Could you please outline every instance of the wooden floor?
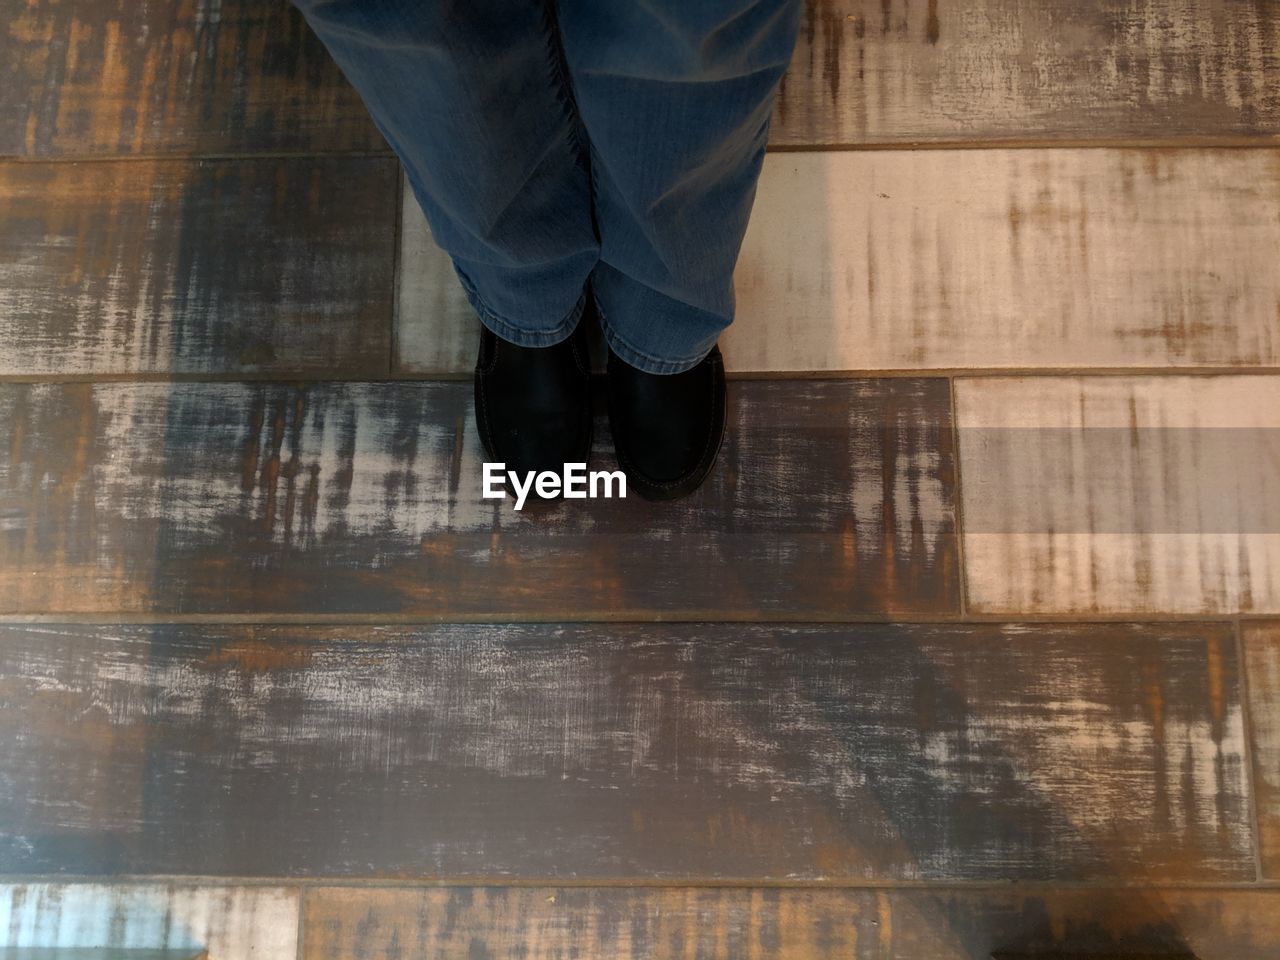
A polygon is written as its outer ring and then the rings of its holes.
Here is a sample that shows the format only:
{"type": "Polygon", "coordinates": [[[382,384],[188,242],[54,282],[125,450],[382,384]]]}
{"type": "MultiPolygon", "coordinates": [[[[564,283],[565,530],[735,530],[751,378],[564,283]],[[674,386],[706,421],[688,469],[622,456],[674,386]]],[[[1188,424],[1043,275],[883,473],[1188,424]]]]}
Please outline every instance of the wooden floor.
{"type": "MultiPolygon", "coordinates": [[[[478,327],[383,141],[324,50],[284,1],[0,0],[0,838],[0,947],[117,947],[228,960],[255,958],[981,958],[1001,956],[1280,958],[1280,7],[1234,0],[920,0],[811,0],[776,122],[737,281],[741,317],[723,340],[732,380],[729,437],[716,474],[693,498],[660,507],[634,499],[521,511],[482,500],[469,383],[478,327]]],[[[595,458],[614,462],[601,415],[595,458]]]]}

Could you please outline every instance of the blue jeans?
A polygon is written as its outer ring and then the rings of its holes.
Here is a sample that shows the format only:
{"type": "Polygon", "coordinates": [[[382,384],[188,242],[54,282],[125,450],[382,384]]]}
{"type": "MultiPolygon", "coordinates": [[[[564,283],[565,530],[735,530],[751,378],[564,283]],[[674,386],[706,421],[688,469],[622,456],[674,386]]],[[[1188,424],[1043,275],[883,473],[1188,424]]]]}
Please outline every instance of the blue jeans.
{"type": "Polygon", "coordinates": [[[650,373],[676,373],[698,364],[734,317],[732,274],[745,230],[767,141],[774,92],[789,62],[800,23],[801,0],[294,0],[360,94],[398,157],[437,242],[446,250],[481,321],[500,337],[524,346],[551,345],[568,337],[583,314],[587,292],[594,296],[604,336],[619,358],[650,373]]]}

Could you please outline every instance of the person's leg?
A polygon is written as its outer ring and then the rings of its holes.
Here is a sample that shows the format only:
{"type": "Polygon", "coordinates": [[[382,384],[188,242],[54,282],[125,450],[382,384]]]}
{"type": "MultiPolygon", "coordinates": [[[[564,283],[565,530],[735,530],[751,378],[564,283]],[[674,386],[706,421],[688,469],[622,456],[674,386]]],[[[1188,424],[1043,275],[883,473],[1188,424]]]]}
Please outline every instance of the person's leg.
{"type": "Polygon", "coordinates": [[[715,340],[734,317],[732,273],[744,235],[764,154],[775,91],[792,56],[803,0],[559,0],[566,56],[580,114],[590,139],[593,194],[602,254],[590,280],[609,350],[608,374],[609,416],[615,451],[635,490],[650,499],[673,499],[694,491],[711,472],[724,436],[727,405],[725,372],[715,340]]]}
{"type": "Polygon", "coordinates": [[[401,159],[409,183],[437,241],[450,255],[468,296],[484,326],[475,376],[476,423],[487,457],[519,472],[559,469],[564,462],[586,462],[591,446],[590,375],[582,326],[586,283],[598,257],[584,135],[569,90],[552,0],[294,0],[362,97],[374,120],[401,159]]]}
{"type": "Polygon", "coordinates": [[[598,258],[583,137],[564,74],[552,2],[484,0],[295,0],[296,5],[362,96],[374,120],[403,163],[409,183],[428,220],[435,240],[450,254],[469,297],[486,326],[505,340],[526,346],[544,346],[566,339],[581,315],[585,283],[598,258]]]}
{"type": "Polygon", "coordinates": [[[594,199],[602,247],[592,280],[607,343],[624,362],[650,373],[668,374],[690,369],[705,356],[734,316],[732,275],[746,226],[764,153],[775,91],[792,55],[802,12],[802,0],[560,0],[561,28],[576,101],[591,143],[594,199]]]}

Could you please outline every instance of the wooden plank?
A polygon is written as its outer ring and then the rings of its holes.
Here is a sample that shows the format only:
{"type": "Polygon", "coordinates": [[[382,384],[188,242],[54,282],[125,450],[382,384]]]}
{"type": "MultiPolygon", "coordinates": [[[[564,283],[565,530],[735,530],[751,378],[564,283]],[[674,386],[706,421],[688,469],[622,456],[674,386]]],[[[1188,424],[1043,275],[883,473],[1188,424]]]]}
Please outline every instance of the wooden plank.
{"type": "Polygon", "coordinates": [[[338,151],[387,149],[360,100],[296,10],[286,2],[183,0],[158,5],[127,0],[14,0],[0,18],[0,63],[5,63],[4,82],[0,84],[0,156],[232,153],[259,151],[338,151]]]}
{"type": "MultiPolygon", "coordinates": [[[[731,391],[730,434],[715,473],[694,497],[658,508],[637,498],[567,501],[549,510],[482,498],[482,454],[474,431],[470,383],[283,384],[0,384],[0,545],[0,612],[392,612],[434,617],[528,618],[727,617],[959,611],[948,384],[940,380],[736,383],[731,391]]],[[[614,467],[603,415],[596,423],[597,469],[614,467]]]]}
{"type": "Polygon", "coordinates": [[[861,960],[974,960],[998,950],[1020,950],[1027,956],[1198,958],[1202,960],[1247,960],[1271,958],[1280,939],[1280,890],[1155,890],[1146,888],[937,890],[523,887],[385,888],[336,888],[308,889],[304,906],[304,960],[393,960],[406,956],[477,956],[547,960],[564,957],[610,957],[619,960],[691,960],[708,957],[792,960],[833,957],[861,960]]]}
{"type": "MultiPolygon", "coordinates": [[[[401,234],[399,255],[401,264],[395,321],[393,370],[402,373],[465,375],[474,370],[477,360],[480,335],[480,320],[467,300],[449,257],[435,242],[423,212],[406,180],[402,188],[401,234]]],[[[596,357],[597,372],[604,369],[596,357]]]]}
{"type": "Polygon", "coordinates": [[[209,960],[207,952],[197,948],[185,950],[169,950],[57,947],[42,948],[38,947],[0,947],[0,960],[209,960]]]}
{"type": "Polygon", "coordinates": [[[0,808],[0,864],[10,871],[277,876],[487,878],[736,882],[991,879],[1179,881],[1252,880],[1255,873],[1234,633],[1224,624],[965,625],[899,624],[816,626],[687,623],[391,626],[7,625],[0,631],[0,729],[0,766],[8,778],[0,808]]]}
{"type": "MultiPolygon", "coordinates": [[[[895,369],[1280,366],[1280,272],[1274,268],[1274,251],[1280,248],[1280,150],[1082,150],[1064,149],[773,154],[766,158],[752,219],[735,275],[739,317],[721,340],[730,371],[837,371],[895,369]]],[[[478,326],[443,255],[429,245],[421,213],[409,198],[404,216],[404,276],[416,278],[400,293],[399,356],[404,370],[464,373],[474,366],[478,326]]]]}
{"type": "MultiPolygon", "coordinates": [[[[1170,0],[1155,14],[1131,0],[1091,0],[1070,4],[980,0],[958,4],[896,0],[810,0],[790,72],[783,84],[772,135],[774,145],[859,144],[1009,140],[1133,140],[1274,138],[1280,129],[1280,21],[1266,5],[1214,0],[1170,0]]],[[[12,6],[0,35],[0,61],[10,65],[0,95],[0,154],[25,156],[271,150],[364,150],[384,147],[358,97],[289,4],[226,0],[216,6],[193,0],[163,6],[82,0],[42,0],[12,6]]]]}
{"type": "Polygon", "coordinates": [[[956,383],[963,505],[965,573],[969,611],[985,613],[1221,613],[1280,611],[1280,426],[1280,376],[960,378],[956,383]]]}
{"type": "Polygon", "coordinates": [[[290,958],[296,955],[300,895],[296,887],[197,885],[191,882],[92,884],[94,883],[0,883],[0,953],[6,948],[26,948],[34,958],[62,956],[51,949],[82,950],[84,960],[96,955],[104,960],[132,958],[137,950],[141,960],[151,956],[177,959],[195,956],[215,960],[253,960],[264,957],[290,958]]]}
{"type": "Polygon", "coordinates": [[[0,164],[0,342],[0,375],[89,375],[113,373],[319,372],[351,376],[382,374],[386,372],[393,307],[397,165],[384,158],[300,158],[229,161],[156,161],[0,164]]]}
{"type": "Polygon", "coordinates": [[[1263,875],[1271,879],[1280,879],[1280,622],[1248,623],[1243,627],[1244,653],[1246,667],[1255,799],[1258,821],[1260,853],[1263,875]]]}
{"type": "Polygon", "coordinates": [[[1274,141],[1280,133],[1280,19],[1273,5],[1225,0],[1164,0],[1156,6],[1134,0],[956,0],[810,0],[792,66],[784,81],[771,138],[774,144],[801,145],[1013,141],[1139,141],[1256,139],[1274,141]]]}

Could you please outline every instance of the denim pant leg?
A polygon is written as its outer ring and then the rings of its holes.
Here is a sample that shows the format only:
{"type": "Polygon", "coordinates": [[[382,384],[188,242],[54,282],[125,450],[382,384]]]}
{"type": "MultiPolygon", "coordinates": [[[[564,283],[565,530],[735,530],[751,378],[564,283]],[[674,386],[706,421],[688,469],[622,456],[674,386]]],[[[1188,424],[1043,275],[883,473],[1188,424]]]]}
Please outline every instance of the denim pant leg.
{"type": "Polygon", "coordinates": [[[569,336],[582,313],[584,287],[600,253],[592,213],[585,142],[569,91],[550,0],[294,0],[365,102],[376,123],[403,163],[408,180],[438,243],[450,254],[467,294],[486,326],[505,339],[527,346],[551,345],[569,336]]]}
{"type": "Polygon", "coordinates": [[[775,92],[792,55],[802,12],[803,0],[559,0],[564,47],[579,112],[589,135],[601,256],[591,278],[606,339],[621,359],[652,373],[676,373],[694,366],[710,349],[735,312],[732,274],[746,228],[765,148],[775,92]]]}

